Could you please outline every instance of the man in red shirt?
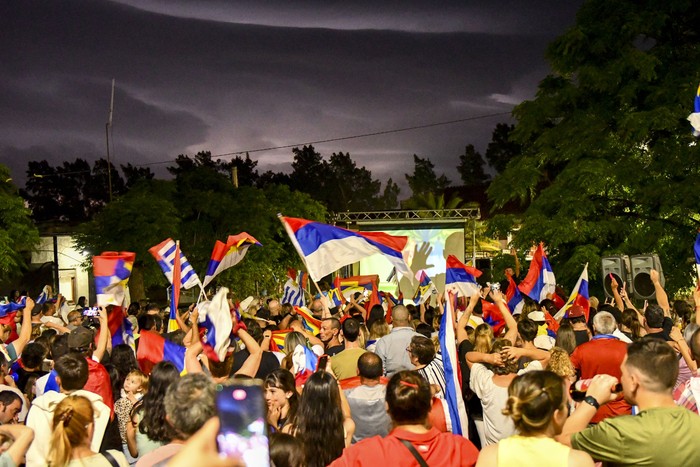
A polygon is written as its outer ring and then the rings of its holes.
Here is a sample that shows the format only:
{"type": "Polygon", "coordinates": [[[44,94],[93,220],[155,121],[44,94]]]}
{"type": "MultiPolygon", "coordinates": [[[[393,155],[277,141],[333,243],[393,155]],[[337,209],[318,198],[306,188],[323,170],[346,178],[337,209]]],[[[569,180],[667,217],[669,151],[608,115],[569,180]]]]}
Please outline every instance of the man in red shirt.
{"type": "MultiPolygon", "coordinates": [[[[627,345],[612,334],[618,326],[614,317],[609,312],[598,312],[593,319],[593,324],[595,335],[590,341],[578,346],[571,355],[571,362],[579,375],[580,379],[590,379],[599,374],[606,374],[621,379],[621,365],[627,353],[627,345]]],[[[631,413],[631,407],[621,395],[618,399],[600,407],[590,423],[597,423],[609,417],[631,413]]]]}
{"type": "Polygon", "coordinates": [[[79,326],[68,334],[68,346],[70,351],[78,353],[87,359],[89,375],[87,382],[83,388],[85,390],[100,395],[105,405],[109,407],[113,414],[114,402],[109,374],[102,364],[93,359],[94,341],[94,331],[83,326],[79,326]]]}
{"type": "Polygon", "coordinates": [[[402,467],[416,466],[420,457],[429,465],[452,467],[461,466],[475,466],[478,456],[478,451],[470,441],[462,436],[439,432],[435,427],[427,428],[426,424],[431,407],[431,397],[430,386],[424,378],[415,372],[402,371],[393,375],[387,386],[386,399],[389,414],[395,428],[384,438],[377,436],[365,439],[346,448],[341,456],[332,463],[331,467],[356,466],[371,466],[380,465],[402,467]]]}

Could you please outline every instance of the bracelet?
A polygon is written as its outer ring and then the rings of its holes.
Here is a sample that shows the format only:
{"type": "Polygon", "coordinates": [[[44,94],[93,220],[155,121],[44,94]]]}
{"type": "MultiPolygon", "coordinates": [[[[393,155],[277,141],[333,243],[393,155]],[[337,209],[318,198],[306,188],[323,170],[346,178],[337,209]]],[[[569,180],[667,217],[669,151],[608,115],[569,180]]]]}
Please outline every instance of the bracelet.
{"type": "Polygon", "coordinates": [[[599,409],[600,405],[596,399],[592,396],[586,396],[582,401],[590,405],[596,409],[597,410],[599,409]]]}

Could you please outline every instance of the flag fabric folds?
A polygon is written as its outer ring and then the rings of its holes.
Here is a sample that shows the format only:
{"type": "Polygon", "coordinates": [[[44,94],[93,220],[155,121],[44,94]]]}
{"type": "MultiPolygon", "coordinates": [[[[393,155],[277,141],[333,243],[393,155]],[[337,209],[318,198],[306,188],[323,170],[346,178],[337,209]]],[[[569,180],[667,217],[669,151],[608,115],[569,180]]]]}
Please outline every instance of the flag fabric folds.
{"type": "Polygon", "coordinates": [[[197,285],[201,284],[199,278],[191,265],[176,243],[170,237],[159,244],[148,249],[158,263],[169,282],[173,284],[174,267],[176,260],[176,250],[178,251],[177,260],[180,266],[179,270],[180,286],[185,289],[189,289],[197,285]]]}
{"type": "Polygon", "coordinates": [[[49,298],[49,286],[45,285],[42,290],[42,291],[35,301],[36,304],[41,304],[46,303],[49,298]]]}
{"type": "Polygon", "coordinates": [[[129,252],[103,252],[101,255],[93,257],[93,269],[95,282],[97,305],[101,306],[114,305],[122,306],[126,293],[126,286],[132,270],[135,257],[135,253],[129,252]]]}
{"type": "Polygon", "coordinates": [[[308,276],[307,272],[292,269],[288,269],[288,276],[289,278],[284,285],[281,303],[284,304],[288,303],[294,306],[306,306],[306,300],[304,290],[306,289],[308,276]]]}
{"type": "Polygon", "coordinates": [[[20,302],[13,302],[11,301],[7,303],[0,303],[0,318],[4,317],[8,314],[13,313],[21,309],[25,308],[26,304],[26,297],[21,297],[20,302]]]}
{"type": "Polygon", "coordinates": [[[307,308],[303,307],[294,307],[297,314],[300,317],[302,326],[308,331],[315,335],[317,335],[320,331],[321,321],[313,317],[311,313],[307,308]]]}
{"type": "Polygon", "coordinates": [[[495,336],[499,336],[502,331],[505,327],[505,320],[498,306],[498,305],[482,299],[481,301],[482,309],[482,317],[485,323],[489,324],[492,328],[495,336]]]}
{"type": "Polygon", "coordinates": [[[418,280],[419,284],[414,295],[413,300],[415,305],[419,305],[424,303],[431,298],[433,290],[437,290],[434,284],[430,278],[424,270],[420,270],[420,271],[416,273],[416,279],[418,280]]]}
{"type": "Polygon", "coordinates": [[[344,296],[340,288],[335,288],[328,291],[322,292],[328,299],[331,307],[337,307],[343,305],[346,301],[344,296]]]}
{"type": "Polygon", "coordinates": [[[310,376],[315,372],[318,361],[318,357],[312,350],[305,346],[298,344],[292,352],[292,372],[295,377],[295,384],[299,386],[303,385],[310,376]]]}
{"type": "Polygon", "coordinates": [[[463,296],[468,297],[479,293],[480,287],[476,280],[483,273],[476,268],[467,266],[460,261],[453,255],[449,255],[446,261],[446,270],[445,291],[454,293],[458,296],[463,296]]]}
{"type": "Polygon", "coordinates": [[[374,305],[380,304],[380,300],[378,290],[379,276],[375,274],[371,275],[366,275],[352,276],[345,278],[336,277],[336,283],[342,294],[343,303],[349,300],[357,291],[363,293],[368,292],[369,294],[368,300],[363,307],[369,312],[374,305]]]}
{"type": "Polygon", "coordinates": [[[185,351],[185,347],[176,344],[166,339],[159,334],[151,331],[141,330],[137,351],[137,360],[143,372],[149,375],[153,367],[160,361],[168,361],[174,364],[180,373],[184,370],[185,351]]]}
{"type": "Polygon", "coordinates": [[[413,250],[413,244],[407,236],[394,236],[381,232],[358,232],[310,220],[280,216],[280,219],[294,246],[300,256],[304,259],[307,271],[314,280],[320,280],[325,276],[347,265],[352,264],[366,257],[376,254],[380,254],[392,264],[400,275],[411,277],[412,273],[407,262],[413,250]]]}
{"type": "Polygon", "coordinates": [[[559,310],[553,318],[558,321],[563,317],[566,317],[570,308],[575,305],[579,305],[583,308],[586,320],[588,321],[590,309],[588,283],[588,264],[586,263],[582,272],[566,303],[559,310]]]}
{"type": "Polygon", "coordinates": [[[135,346],[133,331],[131,323],[127,318],[124,308],[120,306],[112,306],[108,313],[108,327],[111,335],[112,347],[113,348],[121,344],[126,344],[134,348],[135,346]]]}
{"type": "Polygon", "coordinates": [[[548,294],[553,294],[555,291],[556,281],[553,271],[544,251],[543,244],[540,242],[531,261],[528,273],[524,280],[518,286],[520,291],[538,303],[546,298],[548,294]]]}
{"type": "Polygon", "coordinates": [[[207,331],[202,341],[204,351],[208,358],[218,362],[224,361],[231,339],[231,334],[233,327],[233,323],[230,309],[227,300],[228,289],[222,286],[210,301],[203,302],[198,305],[199,317],[198,321],[201,327],[207,331]]]}
{"type": "Polygon", "coordinates": [[[272,334],[270,344],[270,351],[276,352],[280,352],[284,350],[284,343],[285,337],[293,330],[289,329],[284,330],[278,330],[272,331],[272,334]]]}
{"type": "Polygon", "coordinates": [[[462,396],[461,385],[461,380],[459,372],[459,362],[457,358],[455,333],[454,326],[455,319],[452,298],[448,296],[445,305],[438,336],[440,345],[441,352],[446,385],[445,390],[445,399],[447,403],[452,433],[468,437],[468,423],[466,410],[462,396]]]}
{"type": "Polygon", "coordinates": [[[207,285],[221,272],[237,264],[243,259],[251,245],[263,246],[257,240],[246,232],[243,232],[236,235],[229,236],[226,243],[217,240],[213,249],[204,280],[203,286],[207,285]]]}
{"type": "Polygon", "coordinates": [[[522,311],[524,304],[524,300],[511,274],[507,276],[508,282],[508,287],[506,292],[506,296],[507,304],[512,314],[515,315],[522,313],[522,311]]]}

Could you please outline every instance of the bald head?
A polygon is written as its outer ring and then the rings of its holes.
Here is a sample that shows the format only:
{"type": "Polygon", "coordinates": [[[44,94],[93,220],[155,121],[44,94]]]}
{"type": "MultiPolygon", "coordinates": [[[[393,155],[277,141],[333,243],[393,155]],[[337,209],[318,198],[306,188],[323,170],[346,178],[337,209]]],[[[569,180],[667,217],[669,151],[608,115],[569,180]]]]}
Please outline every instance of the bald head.
{"type": "Polygon", "coordinates": [[[392,310],[392,321],[394,326],[408,326],[409,324],[410,313],[406,307],[402,305],[397,305],[392,310]]]}
{"type": "Polygon", "coordinates": [[[382,376],[383,372],[382,360],[378,355],[372,352],[364,352],[358,360],[358,373],[362,378],[371,379],[378,379],[382,376]]]}

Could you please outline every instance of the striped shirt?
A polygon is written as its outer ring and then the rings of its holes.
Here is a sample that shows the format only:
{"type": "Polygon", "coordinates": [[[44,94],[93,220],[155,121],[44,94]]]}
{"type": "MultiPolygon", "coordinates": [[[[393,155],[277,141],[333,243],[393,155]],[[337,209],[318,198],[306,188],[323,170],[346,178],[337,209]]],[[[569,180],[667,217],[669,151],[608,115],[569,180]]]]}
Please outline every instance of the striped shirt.
{"type": "Polygon", "coordinates": [[[434,396],[444,400],[446,397],[446,382],[445,378],[442,357],[438,352],[430,363],[417,371],[432,385],[438,385],[441,391],[434,396]]]}
{"type": "Polygon", "coordinates": [[[697,402],[692,390],[691,386],[691,382],[695,379],[697,379],[697,375],[693,375],[693,377],[674,390],[673,396],[675,401],[678,406],[681,406],[686,408],[697,414],[698,410],[697,402]]]}

